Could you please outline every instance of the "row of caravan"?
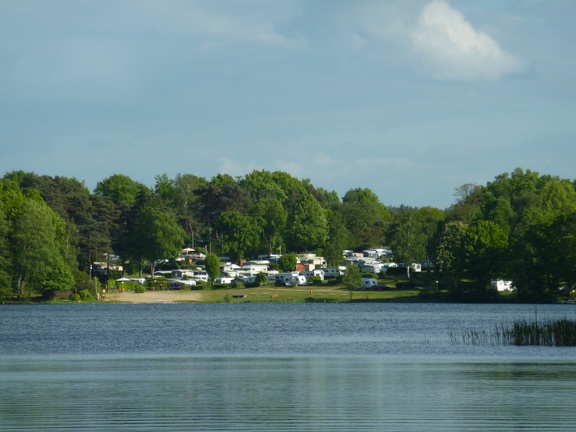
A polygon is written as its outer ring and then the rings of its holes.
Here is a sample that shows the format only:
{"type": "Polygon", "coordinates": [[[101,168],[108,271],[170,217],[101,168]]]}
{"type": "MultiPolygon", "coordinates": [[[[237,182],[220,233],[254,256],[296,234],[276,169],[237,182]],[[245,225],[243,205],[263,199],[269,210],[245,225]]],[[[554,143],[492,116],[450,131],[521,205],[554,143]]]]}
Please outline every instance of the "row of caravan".
{"type": "MultiPolygon", "coordinates": [[[[338,277],[344,274],[345,267],[333,267],[335,268],[315,269],[304,272],[276,273],[268,272],[268,279],[274,280],[278,283],[291,286],[298,285],[306,285],[312,277],[317,277],[323,280],[326,278],[338,277]]],[[[208,282],[209,278],[208,273],[202,269],[191,270],[179,269],[170,271],[159,271],[154,274],[165,276],[173,279],[170,283],[169,289],[182,289],[183,286],[190,285],[194,285],[198,282],[208,282]]],[[[255,282],[256,275],[242,275],[236,274],[232,275],[227,273],[213,281],[218,284],[229,284],[236,279],[241,280],[246,283],[255,282]]]]}
{"type": "Polygon", "coordinates": [[[279,273],[274,276],[275,280],[288,285],[306,285],[312,277],[316,277],[323,281],[327,278],[333,278],[344,275],[345,267],[333,267],[335,268],[315,269],[303,272],[279,273]]]}

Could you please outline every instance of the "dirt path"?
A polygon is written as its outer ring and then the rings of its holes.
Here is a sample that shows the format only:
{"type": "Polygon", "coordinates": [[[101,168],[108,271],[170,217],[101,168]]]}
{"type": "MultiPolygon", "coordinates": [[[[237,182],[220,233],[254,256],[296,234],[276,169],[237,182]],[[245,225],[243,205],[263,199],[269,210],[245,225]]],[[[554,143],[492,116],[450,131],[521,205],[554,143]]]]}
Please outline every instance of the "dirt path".
{"type": "Polygon", "coordinates": [[[143,293],[125,292],[110,292],[105,294],[104,301],[108,301],[134,303],[172,303],[182,301],[202,301],[202,294],[203,293],[185,290],[176,290],[174,291],[147,291],[143,293]]]}

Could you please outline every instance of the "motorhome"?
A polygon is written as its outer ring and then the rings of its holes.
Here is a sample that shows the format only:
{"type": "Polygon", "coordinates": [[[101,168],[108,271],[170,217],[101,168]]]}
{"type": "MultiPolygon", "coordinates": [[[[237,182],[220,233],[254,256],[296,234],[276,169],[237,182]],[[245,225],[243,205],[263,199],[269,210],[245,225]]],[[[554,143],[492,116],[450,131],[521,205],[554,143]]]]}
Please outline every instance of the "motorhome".
{"type": "Polygon", "coordinates": [[[380,273],[383,269],[386,270],[383,263],[377,261],[373,261],[373,262],[360,265],[360,268],[363,273],[372,273],[376,274],[380,273]]]}
{"type": "Polygon", "coordinates": [[[363,289],[367,289],[375,287],[378,284],[376,279],[374,278],[369,278],[363,277],[362,280],[362,287],[363,289]]]}
{"type": "Polygon", "coordinates": [[[513,286],[513,282],[511,281],[499,280],[495,280],[491,281],[491,289],[495,289],[499,292],[510,292],[515,291],[516,288],[513,286]]]}
{"type": "Polygon", "coordinates": [[[305,277],[307,281],[309,281],[311,277],[320,277],[320,280],[324,281],[325,277],[325,273],[323,269],[315,269],[303,272],[299,274],[305,277]]]}
{"type": "Polygon", "coordinates": [[[248,262],[247,262],[242,266],[241,271],[248,274],[254,275],[259,273],[268,271],[269,267],[269,262],[257,261],[250,261],[248,262]]]}
{"type": "Polygon", "coordinates": [[[194,271],[192,270],[181,269],[171,270],[171,277],[174,278],[180,279],[185,278],[193,278],[194,276],[194,271]]]}
{"type": "Polygon", "coordinates": [[[306,285],[307,282],[306,277],[297,273],[280,273],[275,276],[276,283],[281,284],[288,286],[299,285],[306,285]]]}
{"type": "Polygon", "coordinates": [[[344,274],[345,268],[344,266],[341,266],[337,268],[336,267],[332,267],[324,269],[324,274],[325,278],[329,278],[341,276],[344,274]]]}
{"type": "Polygon", "coordinates": [[[219,277],[215,279],[214,278],[214,283],[217,284],[231,284],[234,278],[230,277],[219,277]]]}

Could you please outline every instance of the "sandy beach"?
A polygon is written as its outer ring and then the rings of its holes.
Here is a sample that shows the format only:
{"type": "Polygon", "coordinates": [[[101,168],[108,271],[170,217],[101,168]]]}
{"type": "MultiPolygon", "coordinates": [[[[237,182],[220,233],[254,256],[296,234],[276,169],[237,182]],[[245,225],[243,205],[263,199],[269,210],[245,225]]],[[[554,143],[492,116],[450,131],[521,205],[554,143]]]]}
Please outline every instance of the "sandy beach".
{"type": "Polygon", "coordinates": [[[174,291],[147,291],[143,293],[125,292],[107,292],[103,298],[104,301],[108,301],[132,303],[172,303],[182,301],[202,301],[202,292],[183,290],[176,290],[174,291]]]}

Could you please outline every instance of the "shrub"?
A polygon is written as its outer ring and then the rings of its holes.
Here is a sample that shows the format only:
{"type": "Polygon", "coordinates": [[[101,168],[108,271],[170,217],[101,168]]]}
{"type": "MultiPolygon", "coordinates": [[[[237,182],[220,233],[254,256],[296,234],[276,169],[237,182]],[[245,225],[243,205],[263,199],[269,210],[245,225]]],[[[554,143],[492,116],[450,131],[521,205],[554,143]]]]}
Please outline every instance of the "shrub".
{"type": "Polygon", "coordinates": [[[90,300],[94,299],[94,297],[92,293],[88,290],[87,289],[83,289],[78,293],[80,298],[80,300],[90,300]]]}
{"type": "Polygon", "coordinates": [[[80,294],[78,293],[72,293],[69,295],[69,299],[72,301],[80,301],[81,299],[80,294]]]}
{"type": "Polygon", "coordinates": [[[245,284],[241,281],[237,280],[233,280],[231,284],[231,288],[238,288],[240,289],[245,288],[245,284]]]}
{"type": "Polygon", "coordinates": [[[256,277],[256,281],[258,282],[258,286],[262,285],[262,284],[266,283],[267,279],[265,274],[261,272],[259,273],[258,273],[256,277]]]}
{"type": "Polygon", "coordinates": [[[320,285],[322,284],[322,280],[320,276],[313,276],[309,278],[309,282],[313,284],[314,285],[320,285]]]}

